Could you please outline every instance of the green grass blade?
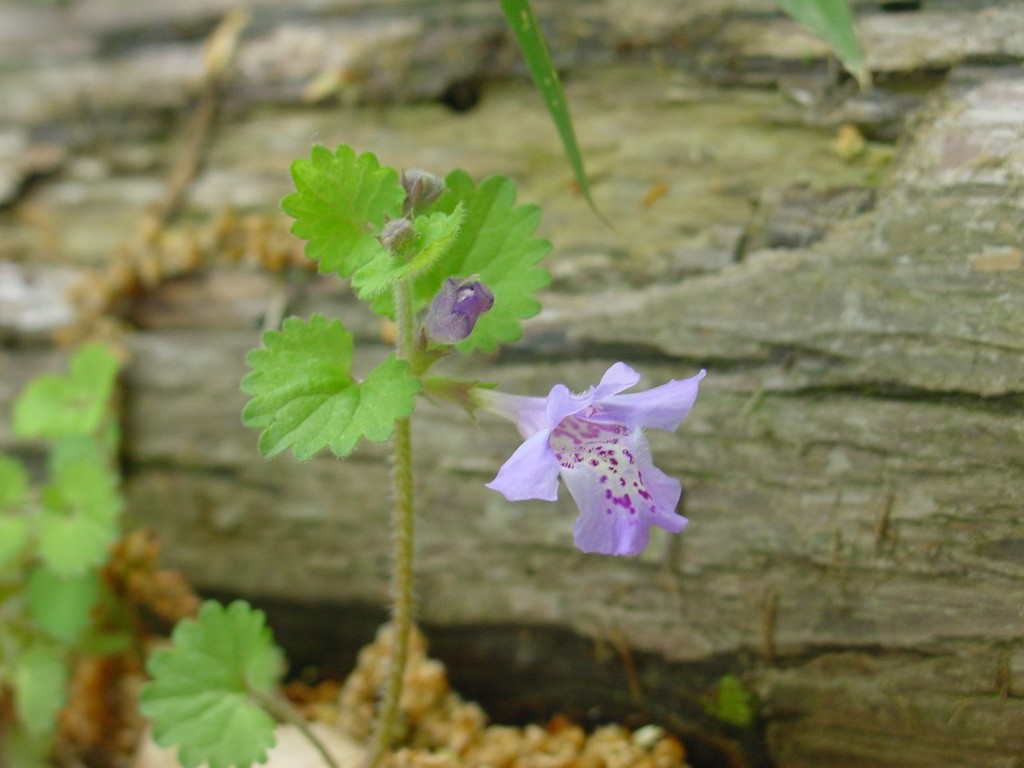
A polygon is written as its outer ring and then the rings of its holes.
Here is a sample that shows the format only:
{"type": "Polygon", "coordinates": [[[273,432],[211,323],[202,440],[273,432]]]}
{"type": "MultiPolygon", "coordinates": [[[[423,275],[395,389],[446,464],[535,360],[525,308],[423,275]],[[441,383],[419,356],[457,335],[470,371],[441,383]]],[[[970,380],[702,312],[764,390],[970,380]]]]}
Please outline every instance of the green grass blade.
{"type": "Polygon", "coordinates": [[[862,89],[870,88],[871,81],[870,72],[867,68],[858,42],[851,12],[847,0],[779,0],[780,6],[794,19],[808,28],[828,44],[845,67],[858,81],[862,89]]]}
{"type": "Polygon", "coordinates": [[[532,79],[543,97],[546,106],[555,124],[566,155],[580,190],[591,209],[601,217],[592,198],[585,172],[581,154],[576,138],[568,106],[559,76],[554,66],[546,43],[529,0],[501,0],[501,7],[511,30],[522,52],[532,79]]]}

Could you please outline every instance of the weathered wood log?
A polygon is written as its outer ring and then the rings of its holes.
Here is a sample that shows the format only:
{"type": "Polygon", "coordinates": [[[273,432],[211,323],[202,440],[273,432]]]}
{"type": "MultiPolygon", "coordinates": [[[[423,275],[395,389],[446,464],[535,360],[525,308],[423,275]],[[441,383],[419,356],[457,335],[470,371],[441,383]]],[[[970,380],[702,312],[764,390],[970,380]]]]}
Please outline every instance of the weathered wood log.
{"type": "MultiPolygon", "coordinates": [[[[569,82],[599,202],[620,219],[621,239],[599,230],[582,206],[564,195],[566,176],[554,142],[536,147],[549,129],[542,114],[523,114],[526,90],[489,92],[481,111],[490,122],[457,122],[438,111],[313,113],[226,119],[190,201],[205,216],[225,202],[268,211],[287,186],[284,169],[314,135],[380,151],[389,162],[510,172],[521,178],[525,197],[547,203],[544,234],[556,242],[555,285],[522,343],[481,364],[452,360],[451,367],[514,391],[543,395],[555,380],[585,388],[615,359],[629,359],[652,384],[706,367],[710,373],[693,413],[677,435],[650,435],[659,464],[684,481],[690,526],[677,540],[660,535],[642,558],[612,559],[583,556],[571,547],[572,501],[511,505],[482,486],[518,443],[510,426],[482,418],[479,427],[427,405],[417,414],[419,615],[434,627],[548,626],[634,649],[691,671],[696,699],[710,680],[694,670],[737,673],[759,695],[769,751],[777,766],[1015,766],[1024,752],[1024,298],[1020,224],[1024,175],[1024,80],[1018,68],[958,67],[927,103],[884,185],[864,196],[864,168],[821,159],[832,139],[795,126],[804,114],[766,94],[719,90],[644,69],[569,82]],[[751,250],[750,245],[788,242],[756,230],[776,212],[806,171],[819,187],[851,189],[875,207],[826,228],[815,222],[803,249],[751,250]],[[668,189],[662,199],[643,197],[658,182],[668,189]],[[780,132],[766,128],[765,114],[783,122],[780,132]]],[[[168,545],[167,556],[200,587],[298,603],[385,605],[388,587],[388,473],[384,448],[367,444],[350,460],[262,461],[240,418],[245,351],[257,344],[261,315],[283,295],[294,314],[318,311],[342,317],[365,344],[365,364],[386,353],[377,326],[329,279],[292,285],[270,276],[219,266],[162,286],[122,312],[141,329],[128,338],[133,357],[124,377],[125,471],[131,521],[156,527],[168,545]]],[[[151,171],[144,182],[78,167],[27,198],[24,211],[60,216],[58,259],[82,264],[131,234],[132,218],[161,180],[151,171]],[[94,210],[73,201],[107,194],[126,210],[93,226],[94,210]]],[[[1007,4],[979,3],[984,12],[936,4],[930,13],[970,20],[971,45],[943,48],[941,67],[966,56],[1018,57],[1020,13],[1007,4]]],[[[2,334],[15,346],[0,351],[0,402],[7,404],[22,381],[61,362],[33,333],[4,321],[2,334]]],[[[38,235],[22,215],[4,241],[18,254],[38,235]]],[[[143,145],[149,159],[131,169],[161,167],[168,155],[143,145]]],[[[762,54],[735,43],[737,61],[762,54]]],[[[0,422],[0,448],[14,445],[0,422]]]]}
{"type": "MultiPolygon", "coordinates": [[[[641,364],[650,383],[706,366],[712,371],[698,405],[678,437],[652,436],[656,455],[685,482],[692,525],[673,554],[664,539],[638,560],[611,560],[581,556],[570,545],[571,503],[510,505],[482,487],[517,441],[507,426],[460,424],[458,416],[427,409],[418,422],[420,612],[435,624],[548,623],[598,637],[613,635],[676,662],[728,657],[740,665],[762,696],[775,758],[783,765],[1008,765],[1024,746],[1020,677],[1024,564],[1021,394],[1024,387],[1024,274],[1012,257],[987,270],[985,255],[1012,253],[1019,202],[1014,142],[996,145],[980,136],[984,129],[1021,132],[1024,82],[1016,71],[965,71],[950,84],[943,109],[920,134],[873,212],[837,226],[812,251],[756,253],[718,274],[614,296],[553,297],[517,358],[472,372],[515,391],[542,393],[552,380],[580,387],[597,379],[615,349],[641,364]]],[[[129,486],[136,515],[178,543],[172,557],[204,584],[302,599],[383,602],[387,587],[387,469],[380,449],[371,446],[349,461],[253,461],[254,437],[239,426],[241,359],[255,334],[182,331],[134,336],[135,364],[129,373],[129,486]]]]}

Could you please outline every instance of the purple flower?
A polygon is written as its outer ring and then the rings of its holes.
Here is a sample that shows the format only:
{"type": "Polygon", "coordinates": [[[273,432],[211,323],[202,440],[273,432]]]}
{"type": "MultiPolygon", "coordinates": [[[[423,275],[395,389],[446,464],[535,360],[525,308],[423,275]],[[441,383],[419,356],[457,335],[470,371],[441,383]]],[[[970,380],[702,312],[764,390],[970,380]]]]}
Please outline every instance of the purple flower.
{"type": "Polygon", "coordinates": [[[476,394],[482,406],[516,422],[525,440],[486,486],[502,493],[510,501],[530,499],[556,500],[560,475],[580,510],[574,531],[574,542],[581,551],[618,555],[636,555],[645,549],[652,524],[678,534],[688,522],[674,511],[681,495],[681,484],[654,466],[644,428],[675,431],[692,406],[705,371],[685,380],[674,380],[644,392],[619,394],[638,383],[640,374],[621,361],[609,367],[598,385],[577,396],[558,383],[545,398],[522,397],[483,389],[476,394]]]}
{"type": "Polygon", "coordinates": [[[426,332],[429,339],[436,343],[450,345],[467,338],[472,331],[480,315],[492,308],[494,301],[493,293],[481,281],[471,278],[464,280],[450,278],[444,283],[432,302],[427,315],[426,324],[426,332]]]}

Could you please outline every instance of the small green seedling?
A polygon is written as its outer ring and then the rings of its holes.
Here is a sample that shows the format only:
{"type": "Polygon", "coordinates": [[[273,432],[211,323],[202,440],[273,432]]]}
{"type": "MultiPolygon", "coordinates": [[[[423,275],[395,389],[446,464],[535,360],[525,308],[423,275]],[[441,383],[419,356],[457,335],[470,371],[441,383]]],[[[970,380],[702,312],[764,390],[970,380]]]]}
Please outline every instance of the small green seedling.
{"type": "Polygon", "coordinates": [[[98,569],[106,562],[108,550],[119,534],[119,516],[123,507],[115,465],[117,430],[110,403],[119,361],[105,346],[90,343],[74,354],[67,373],[40,376],[27,385],[14,404],[13,431],[20,438],[41,440],[48,448],[45,479],[36,484],[23,464],[11,456],[0,455],[0,687],[13,694],[15,720],[12,734],[0,748],[0,765],[30,766],[43,764],[50,751],[60,709],[66,701],[66,689],[73,658],[78,653],[104,645],[117,647],[117,638],[104,637],[93,624],[91,610],[105,595],[98,569]]]}

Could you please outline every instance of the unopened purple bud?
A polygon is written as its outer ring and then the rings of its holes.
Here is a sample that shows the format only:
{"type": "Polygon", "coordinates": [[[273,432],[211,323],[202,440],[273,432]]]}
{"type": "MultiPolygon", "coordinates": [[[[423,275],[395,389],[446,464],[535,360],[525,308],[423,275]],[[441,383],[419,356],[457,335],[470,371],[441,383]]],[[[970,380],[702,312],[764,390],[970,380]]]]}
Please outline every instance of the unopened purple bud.
{"type": "Polygon", "coordinates": [[[468,337],[474,328],[479,317],[493,306],[494,296],[484,283],[472,278],[462,280],[450,277],[443,285],[431,303],[426,322],[426,334],[431,341],[442,344],[453,344],[468,337]]]}
{"type": "Polygon", "coordinates": [[[445,189],[445,182],[439,177],[424,170],[412,168],[401,171],[401,183],[406,192],[405,213],[415,213],[421,211],[437,199],[445,189]]]}
{"type": "Polygon", "coordinates": [[[401,254],[414,243],[417,237],[417,233],[412,223],[407,218],[391,219],[386,222],[381,233],[380,238],[382,245],[395,254],[401,254]]]}

